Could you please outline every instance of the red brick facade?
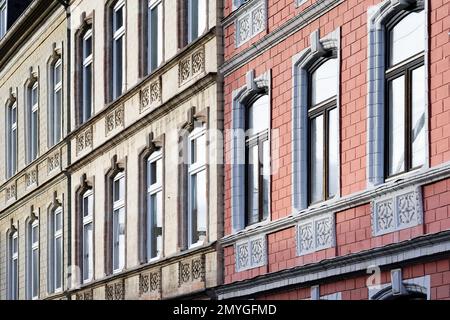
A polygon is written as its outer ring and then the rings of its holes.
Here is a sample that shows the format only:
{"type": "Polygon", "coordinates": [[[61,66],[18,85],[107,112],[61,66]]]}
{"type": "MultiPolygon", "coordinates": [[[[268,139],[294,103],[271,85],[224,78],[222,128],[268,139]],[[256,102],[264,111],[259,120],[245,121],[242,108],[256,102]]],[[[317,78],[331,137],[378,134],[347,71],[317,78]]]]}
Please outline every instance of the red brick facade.
{"type": "MultiPolygon", "coordinates": [[[[290,35],[279,40],[225,73],[224,79],[225,107],[225,130],[232,128],[232,118],[233,92],[246,84],[246,73],[253,69],[256,77],[270,70],[271,129],[278,130],[278,141],[272,140],[272,147],[277,147],[279,155],[279,168],[271,177],[270,225],[292,214],[292,106],[293,102],[292,77],[292,57],[310,45],[310,34],[318,28],[321,37],[340,27],[340,197],[353,197],[368,190],[367,175],[367,105],[368,9],[384,0],[346,0],[340,2],[290,35]]],[[[445,231],[450,229],[450,182],[444,170],[441,178],[436,177],[428,181],[425,174],[420,183],[423,200],[423,224],[378,236],[373,236],[370,199],[337,211],[331,206],[328,211],[335,212],[335,246],[301,256],[297,255],[295,223],[266,234],[266,246],[267,262],[264,266],[240,272],[236,272],[235,247],[228,241],[224,248],[224,283],[229,286],[247,279],[259,278],[288,269],[296,268],[370,250],[445,231]]],[[[450,155],[450,2],[442,0],[425,1],[429,16],[429,108],[428,124],[429,162],[430,170],[449,163],[450,155]]],[[[225,66],[250,49],[290,22],[296,16],[318,5],[319,1],[309,0],[297,8],[295,0],[267,0],[267,28],[236,49],[235,23],[228,23],[224,25],[225,66]]],[[[450,275],[449,258],[423,263],[419,261],[401,266],[404,280],[429,275],[431,280],[431,299],[444,299],[450,297],[450,275]]],[[[367,275],[351,276],[343,275],[341,280],[328,279],[315,283],[320,285],[320,295],[342,292],[342,299],[368,299],[367,275]]],[[[225,238],[233,236],[232,225],[232,175],[230,161],[225,162],[225,238]]],[[[296,288],[278,289],[275,293],[263,292],[253,295],[258,299],[306,299],[310,297],[310,284],[296,288]]],[[[232,0],[226,0],[224,9],[225,21],[232,12],[232,0]]],[[[231,159],[232,147],[229,138],[225,143],[225,159],[231,159]]],[[[381,278],[381,284],[390,282],[389,268],[384,268],[381,278]]]]}

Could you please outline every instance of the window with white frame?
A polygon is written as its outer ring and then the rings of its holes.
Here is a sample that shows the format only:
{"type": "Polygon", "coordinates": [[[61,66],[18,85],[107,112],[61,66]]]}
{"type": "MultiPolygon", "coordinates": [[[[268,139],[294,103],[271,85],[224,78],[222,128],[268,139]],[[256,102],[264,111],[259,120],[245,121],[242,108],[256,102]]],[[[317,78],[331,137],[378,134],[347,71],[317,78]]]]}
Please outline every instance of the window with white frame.
{"type": "Polygon", "coordinates": [[[124,82],[124,69],[125,47],[125,0],[119,0],[114,6],[112,10],[112,80],[112,100],[116,99],[122,95],[124,82]]]}
{"type": "Polygon", "coordinates": [[[163,176],[163,163],[162,152],[159,148],[150,155],[147,161],[147,242],[147,260],[150,261],[161,257],[163,245],[163,186],[162,182],[163,176]]]}
{"type": "Polygon", "coordinates": [[[17,128],[17,103],[18,102],[14,101],[7,106],[7,110],[6,114],[7,122],[6,126],[7,126],[6,156],[7,178],[11,177],[16,173],[17,169],[17,128]]]}
{"type": "Polygon", "coordinates": [[[385,171],[386,177],[390,177],[419,168],[424,164],[426,158],[425,107],[425,95],[426,91],[424,58],[425,52],[425,42],[419,39],[425,39],[426,27],[424,10],[418,12],[402,13],[387,25],[387,54],[385,75],[386,79],[386,125],[387,138],[386,143],[385,161],[386,165],[385,171]]]}
{"type": "Polygon", "coordinates": [[[32,299],[34,300],[39,298],[39,222],[36,218],[35,220],[29,221],[27,227],[27,257],[26,259],[27,263],[26,270],[27,274],[26,279],[27,283],[26,288],[27,295],[27,299],[31,300],[32,299]]]}
{"type": "Polygon", "coordinates": [[[309,203],[312,204],[333,198],[337,194],[338,184],[338,136],[338,120],[337,101],[338,79],[338,63],[336,58],[329,58],[324,60],[320,59],[314,64],[309,73],[310,79],[308,114],[309,130],[309,158],[310,162],[309,169],[310,173],[309,186],[309,203]]]}
{"type": "Polygon", "coordinates": [[[63,211],[61,206],[53,209],[50,215],[49,242],[49,289],[50,293],[53,293],[62,291],[63,265],[63,211]]]}
{"type": "Polygon", "coordinates": [[[8,242],[8,258],[7,281],[7,291],[9,300],[16,300],[19,298],[18,291],[19,288],[18,283],[19,272],[18,267],[19,269],[18,262],[18,245],[19,247],[18,241],[19,241],[18,237],[18,233],[19,232],[15,231],[9,235],[8,242]]]}
{"type": "Polygon", "coordinates": [[[120,171],[113,179],[113,184],[112,188],[113,196],[112,219],[112,258],[113,274],[122,271],[125,266],[125,193],[125,175],[123,171],[120,171]]]}
{"type": "Polygon", "coordinates": [[[234,10],[238,8],[243,4],[249,0],[233,0],[233,10],[234,10]]]}
{"type": "Polygon", "coordinates": [[[93,197],[94,197],[92,189],[88,189],[82,196],[82,259],[82,277],[83,283],[87,283],[93,279],[94,264],[93,247],[93,197]]]}
{"type": "Polygon", "coordinates": [[[0,0],[0,39],[4,37],[6,33],[7,29],[7,1],[5,0],[0,0]]]}
{"type": "Polygon", "coordinates": [[[187,0],[187,21],[188,43],[190,43],[197,39],[200,35],[201,36],[206,29],[207,23],[207,0],[187,0]]]}
{"type": "Polygon", "coordinates": [[[251,225],[266,220],[269,214],[269,192],[270,170],[270,155],[269,132],[270,123],[269,110],[270,103],[269,96],[267,94],[260,96],[256,96],[253,100],[248,103],[246,113],[246,170],[245,174],[246,180],[246,226],[251,225]]]}
{"type": "Polygon", "coordinates": [[[28,124],[27,129],[27,163],[30,163],[36,159],[38,154],[38,139],[39,129],[38,114],[39,110],[38,91],[38,83],[37,81],[27,88],[27,120],[28,124]]]}
{"type": "Polygon", "coordinates": [[[82,40],[82,64],[81,97],[80,114],[79,116],[80,124],[84,123],[91,118],[93,111],[93,45],[93,40],[92,27],[84,33],[82,40]]]}
{"type": "Polygon", "coordinates": [[[162,0],[148,0],[148,13],[147,30],[148,34],[147,45],[147,74],[151,73],[154,70],[162,63],[163,57],[163,7],[162,0]]]}
{"type": "Polygon", "coordinates": [[[192,247],[196,245],[200,245],[205,241],[207,233],[207,161],[206,163],[207,154],[206,127],[204,123],[201,127],[195,128],[189,136],[188,141],[188,150],[189,154],[188,159],[188,193],[188,217],[187,221],[188,225],[188,246],[192,247]]]}
{"type": "Polygon", "coordinates": [[[51,78],[51,89],[50,93],[49,114],[49,144],[48,142],[49,148],[53,146],[61,140],[62,134],[62,61],[59,57],[51,66],[50,74],[51,78]]]}

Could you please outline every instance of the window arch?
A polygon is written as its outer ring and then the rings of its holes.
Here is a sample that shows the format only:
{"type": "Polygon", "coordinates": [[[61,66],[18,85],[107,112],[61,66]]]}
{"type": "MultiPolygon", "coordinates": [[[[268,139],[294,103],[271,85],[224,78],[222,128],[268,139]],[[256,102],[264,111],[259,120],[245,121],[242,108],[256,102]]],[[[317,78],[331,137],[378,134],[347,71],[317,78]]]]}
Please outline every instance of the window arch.
{"type": "Polygon", "coordinates": [[[427,57],[426,53],[428,44],[427,19],[427,8],[424,0],[414,0],[400,1],[386,0],[378,5],[369,8],[368,15],[369,36],[368,57],[368,108],[367,125],[368,129],[367,142],[367,177],[369,185],[374,186],[384,182],[388,178],[428,166],[428,141],[427,137],[428,127],[428,101],[426,97],[427,87],[427,57]]]}
{"type": "Polygon", "coordinates": [[[7,255],[8,259],[7,266],[7,296],[8,300],[19,300],[19,237],[18,230],[14,227],[8,231],[7,236],[7,255]]]}

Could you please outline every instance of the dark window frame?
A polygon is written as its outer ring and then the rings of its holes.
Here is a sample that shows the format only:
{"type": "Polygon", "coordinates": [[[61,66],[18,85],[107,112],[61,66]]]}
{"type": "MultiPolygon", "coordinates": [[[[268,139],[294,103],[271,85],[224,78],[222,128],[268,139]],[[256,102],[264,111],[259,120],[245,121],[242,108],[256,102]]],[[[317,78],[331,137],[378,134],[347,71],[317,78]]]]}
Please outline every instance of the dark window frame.
{"type": "Polygon", "coordinates": [[[412,11],[402,11],[395,16],[386,24],[385,33],[386,34],[385,41],[385,80],[384,101],[385,105],[384,116],[385,121],[384,130],[385,139],[384,154],[384,173],[385,179],[393,178],[418,169],[425,165],[425,163],[418,167],[412,167],[412,141],[411,137],[412,127],[412,75],[413,71],[425,65],[425,50],[391,66],[390,63],[391,58],[390,35],[391,30],[408,15],[414,12],[421,12],[423,9],[412,11]],[[390,134],[389,129],[389,124],[390,94],[389,85],[393,80],[403,77],[405,79],[404,84],[405,92],[404,103],[405,113],[404,121],[405,125],[404,132],[404,170],[400,172],[391,175],[389,172],[389,138],[390,134]]]}

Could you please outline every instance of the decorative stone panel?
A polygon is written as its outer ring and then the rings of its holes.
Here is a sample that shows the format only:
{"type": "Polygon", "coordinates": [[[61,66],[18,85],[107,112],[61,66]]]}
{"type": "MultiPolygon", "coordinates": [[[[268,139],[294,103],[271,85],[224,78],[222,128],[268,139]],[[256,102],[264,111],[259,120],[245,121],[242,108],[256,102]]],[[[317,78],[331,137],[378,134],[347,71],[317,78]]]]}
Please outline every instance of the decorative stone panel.
{"type": "Polygon", "coordinates": [[[93,300],[93,290],[91,289],[87,289],[89,290],[82,291],[77,293],[76,296],[76,300],[93,300]]]}
{"type": "Polygon", "coordinates": [[[183,284],[197,281],[204,282],[205,280],[205,272],[206,274],[205,266],[206,268],[205,259],[205,254],[200,256],[196,257],[186,260],[179,262],[179,286],[182,286],[183,284]]]}
{"type": "Polygon", "coordinates": [[[29,188],[33,186],[37,185],[37,174],[38,176],[37,170],[35,167],[25,174],[26,189],[27,188],[29,188]]]}
{"type": "Polygon", "coordinates": [[[421,187],[419,186],[386,195],[375,199],[371,202],[372,232],[374,236],[381,235],[419,225],[423,223],[423,209],[421,187]]]}
{"type": "Polygon", "coordinates": [[[335,246],[335,228],[334,213],[328,213],[300,222],[297,226],[297,230],[296,234],[297,240],[297,253],[299,256],[325,249],[330,248],[335,246]]]}
{"type": "Polygon", "coordinates": [[[5,188],[5,202],[8,203],[8,202],[16,200],[17,196],[17,188],[15,183],[14,183],[5,188]]]}
{"type": "Polygon", "coordinates": [[[179,69],[179,86],[181,86],[190,80],[197,75],[202,73],[205,69],[205,51],[204,47],[202,47],[195,51],[187,57],[181,60],[178,67],[179,69]]]}
{"type": "Polygon", "coordinates": [[[152,81],[149,85],[142,89],[140,93],[140,110],[141,112],[149,107],[158,105],[162,100],[162,91],[161,80],[159,76],[157,79],[152,81]]]}
{"type": "Polygon", "coordinates": [[[105,122],[105,136],[106,136],[117,128],[123,128],[124,124],[124,105],[120,105],[106,115],[105,122]]]}
{"type": "Polygon", "coordinates": [[[105,296],[106,300],[124,300],[125,298],[125,285],[124,280],[118,280],[118,281],[107,284],[105,288],[105,296]]]}
{"type": "Polygon", "coordinates": [[[79,134],[77,135],[76,140],[76,147],[77,155],[78,155],[88,149],[92,148],[93,144],[93,128],[89,127],[79,134]]]}
{"type": "Polygon", "coordinates": [[[267,13],[265,2],[266,1],[260,0],[253,3],[250,7],[239,14],[235,21],[236,48],[240,46],[244,43],[248,41],[266,28],[267,13]]]}
{"type": "Polygon", "coordinates": [[[159,269],[157,270],[153,270],[146,272],[140,274],[139,279],[139,292],[141,296],[144,295],[151,295],[160,298],[161,294],[162,284],[161,270],[159,269]]]}
{"type": "Polygon", "coordinates": [[[236,271],[238,272],[246,270],[255,268],[266,265],[267,261],[266,238],[266,234],[261,235],[240,241],[235,244],[235,255],[236,271]]]}
{"type": "Polygon", "coordinates": [[[52,173],[52,172],[60,169],[61,165],[61,155],[59,151],[58,151],[54,153],[47,158],[47,169],[48,173],[52,173]]]}

